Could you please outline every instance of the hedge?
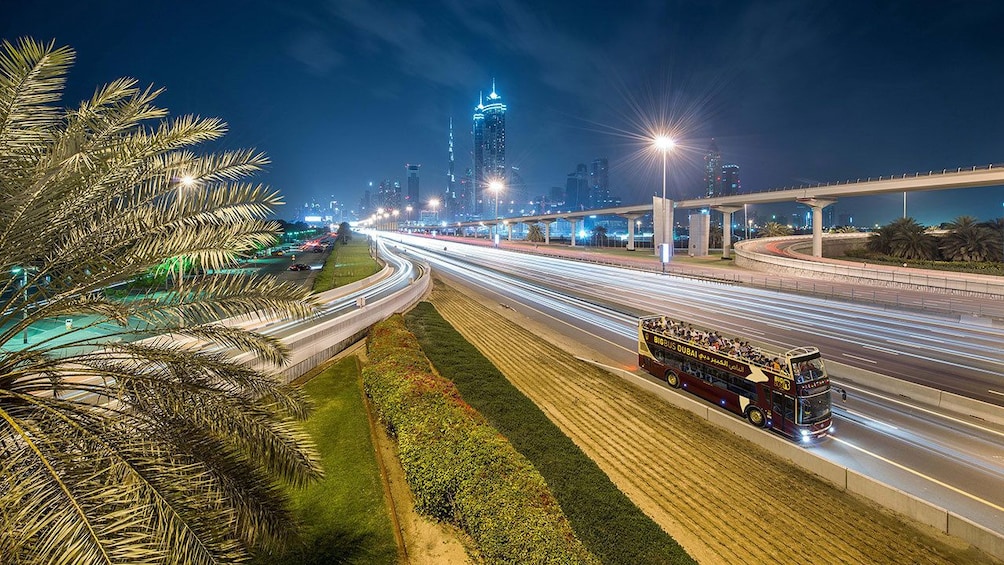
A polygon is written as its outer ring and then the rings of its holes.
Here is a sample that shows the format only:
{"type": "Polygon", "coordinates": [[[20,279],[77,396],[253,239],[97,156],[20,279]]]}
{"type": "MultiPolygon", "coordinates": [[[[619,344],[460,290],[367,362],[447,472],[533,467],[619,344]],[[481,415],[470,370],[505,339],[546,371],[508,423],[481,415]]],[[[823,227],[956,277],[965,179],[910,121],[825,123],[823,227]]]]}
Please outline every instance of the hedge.
{"type": "Polygon", "coordinates": [[[578,540],[542,477],[522,455],[478,413],[463,401],[453,383],[434,374],[415,337],[408,332],[401,316],[395,316],[373,327],[367,340],[369,362],[363,371],[364,386],[382,420],[397,441],[402,464],[419,512],[457,525],[472,537],[482,558],[488,563],[599,563],[578,540]]]}
{"type": "Polygon", "coordinates": [[[695,563],[682,547],[624,495],[601,469],[528,398],[506,379],[496,367],[439,315],[432,304],[423,301],[406,315],[408,326],[439,373],[453,382],[465,400],[504,434],[515,448],[528,459],[543,476],[582,543],[605,564],[695,563]]]}

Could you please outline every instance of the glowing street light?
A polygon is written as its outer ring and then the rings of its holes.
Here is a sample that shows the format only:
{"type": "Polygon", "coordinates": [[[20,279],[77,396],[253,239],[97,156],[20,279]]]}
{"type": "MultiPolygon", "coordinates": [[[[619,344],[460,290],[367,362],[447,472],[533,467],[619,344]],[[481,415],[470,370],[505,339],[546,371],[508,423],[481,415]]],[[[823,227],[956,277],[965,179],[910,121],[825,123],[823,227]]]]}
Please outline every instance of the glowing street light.
{"type": "Polygon", "coordinates": [[[439,199],[434,198],[429,200],[429,204],[432,209],[434,215],[434,219],[438,221],[438,207],[440,203],[439,199]]]}
{"type": "Polygon", "coordinates": [[[499,215],[498,210],[500,195],[501,191],[504,189],[504,185],[502,181],[497,179],[489,182],[489,189],[495,193],[495,233],[498,234],[498,223],[499,215]]]}
{"type": "MultiPolygon", "coordinates": [[[[186,190],[196,185],[198,181],[190,174],[184,174],[179,177],[172,177],[172,179],[177,185],[177,200],[179,207],[180,214],[185,215],[185,194],[186,190]]],[[[184,257],[180,257],[178,261],[178,274],[177,287],[179,298],[179,308],[184,298],[184,257]]],[[[179,309],[179,324],[183,328],[185,324],[183,315],[179,309]]]]}
{"type": "Polygon", "coordinates": [[[413,210],[412,204],[411,206],[410,204],[406,206],[407,218],[408,223],[412,222],[411,221],[411,214],[413,210]]]}
{"type": "Polygon", "coordinates": [[[662,195],[662,243],[666,243],[673,244],[672,233],[672,225],[666,226],[669,224],[666,212],[667,167],[668,154],[673,149],[676,144],[674,140],[670,137],[665,135],[657,135],[653,141],[653,146],[662,153],[663,158],[662,195]]]}

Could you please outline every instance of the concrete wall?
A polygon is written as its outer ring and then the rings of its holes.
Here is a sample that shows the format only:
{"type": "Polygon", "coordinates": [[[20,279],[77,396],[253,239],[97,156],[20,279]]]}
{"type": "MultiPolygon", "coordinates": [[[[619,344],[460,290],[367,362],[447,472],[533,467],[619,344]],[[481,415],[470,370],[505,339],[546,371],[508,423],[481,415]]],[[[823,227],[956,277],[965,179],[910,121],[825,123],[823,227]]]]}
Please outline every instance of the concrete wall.
{"type": "Polygon", "coordinates": [[[758,271],[844,282],[866,282],[870,284],[891,287],[919,289],[934,289],[945,292],[976,295],[995,295],[1004,298],[1004,278],[964,273],[943,273],[925,269],[876,266],[865,266],[861,263],[824,259],[827,254],[831,255],[842,248],[857,245],[861,240],[861,234],[823,234],[823,259],[811,258],[811,236],[792,236],[742,241],[735,243],[735,265],[758,271]],[[779,256],[756,252],[755,248],[765,241],[797,242],[791,250],[796,256],[779,256]],[[809,254],[798,253],[807,249],[809,254]]]}
{"type": "MultiPolygon", "coordinates": [[[[715,425],[739,436],[787,460],[806,471],[817,475],[838,488],[865,498],[902,515],[960,539],[999,559],[1004,559],[1004,532],[995,532],[931,503],[853,470],[827,460],[815,454],[811,445],[803,446],[773,433],[754,427],[736,415],[719,410],[714,406],[680,390],[671,390],[661,386],[660,391],[670,393],[658,395],[673,405],[689,411],[715,425]]],[[[909,393],[913,395],[933,399],[939,396],[923,390],[918,384],[909,393]]],[[[636,376],[628,381],[649,391],[656,385],[645,378],[641,384],[636,376]]],[[[902,386],[902,381],[896,381],[902,386]]]]}

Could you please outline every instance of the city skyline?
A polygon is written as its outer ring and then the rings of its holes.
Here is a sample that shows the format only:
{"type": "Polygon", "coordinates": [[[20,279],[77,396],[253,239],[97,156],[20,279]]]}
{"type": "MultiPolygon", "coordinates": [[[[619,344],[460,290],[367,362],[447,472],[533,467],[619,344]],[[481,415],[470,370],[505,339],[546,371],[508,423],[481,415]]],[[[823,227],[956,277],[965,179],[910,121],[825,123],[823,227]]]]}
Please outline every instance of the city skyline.
{"type": "MultiPolygon", "coordinates": [[[[256,147],[273,159],[262,179],[286,195],[285,214],[292,217],[304,202],[336,200],[352,208],[372,181],[403,181],[406,163],[421,163],[422,195],[447,190],[449,125],[452,120],[456,177],[473,165],[473,137],[467,127],[472,96],[495,79],[508,105],[506,165],[518,167],[529,194],[547,194],[579,164],[609,158],[609,189],[626,203],[643,202],[658,191],[661,180],[657,160],[646,152],[644,137],[661,124],[675,127],[681,146],[670,158],[669,192],[680,199],[700,194],[704,153],[713,137],[728,162],[741,165],[743,191],[1004,162],[1004,142],[997,133],[1002,120],[994,94],[1004,89],[1004,79],[991,72],[998,48],[993,23],[1004,15],[1004,7],[976,2],[947,11],[932,3],[855,6],[835,2],[801,3],[772,2],[644,3],[628,6],[557,2],[542,6],[521,2],[407,4],[352,1],[325,4],[220,3],[199,8],[156,1],[139,6],[113,1],[90,7],[57,0],[44,14],[21,2],[6,9],[0,35],[9,42],[26,35],[77,50],[62,105],[75,106],[99,86],[125,75],[167,90],[160,100],[174,116],[195,113],[228,121],[227,147],[256,147]]],[[[966,213],[985,219],[1002,215],[999,188],[910,194],[908,214],[929,225],[966,213]]],[[[839,202],[862,226],[888,222],[902,214],[902,198],[890,195],[839,202]]]]}

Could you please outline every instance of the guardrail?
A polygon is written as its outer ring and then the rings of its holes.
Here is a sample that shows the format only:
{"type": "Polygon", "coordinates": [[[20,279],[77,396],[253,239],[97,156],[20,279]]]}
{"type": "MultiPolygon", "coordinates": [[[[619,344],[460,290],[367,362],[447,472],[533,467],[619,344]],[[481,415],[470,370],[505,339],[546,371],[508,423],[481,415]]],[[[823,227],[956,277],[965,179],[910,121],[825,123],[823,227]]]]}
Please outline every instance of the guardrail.
{"type": "MultiPolygon", "coordinates": [[[[935,271],[905,267],[889,267],[878,265],[859,266],[848,261],[780,256],[757,252],[752,249],[766,241],[799,242],[789,248],[795,253],[811,244],[811,236],[788,236],[735,242],[735,265],[762,272],[772,272],[813,279],[812,287],[825,281],[837,281],[866,283],[874,289],[884,287],[912,289],[936,290],[941,293],[983,297],[993,300],[1004,299],[1004,278],[965,273],[940,274],[935,271]]],[[[878,296],[874,290],[862,289],[850,289],[850,296],[840,297],[855,300],[854,292],[858,294],[858,299],[867,299],[887,306],[904,307],[896,296],[895,302],[878,296]]],[[[947,313],[981,317],[987,315],[978,304],[976,311],[960,306],[953,307],[949,300],[948,307],[931,305],[923,310],[947,311],[947,313]]],[[[844,241],[861,238],[861,234],[825,234],[824,242],[844,241]]],[[[799,291],[812,291],[804,285],[799,291]]],[[[940,296],[936,302],[946,302],[940,296]]]]}

